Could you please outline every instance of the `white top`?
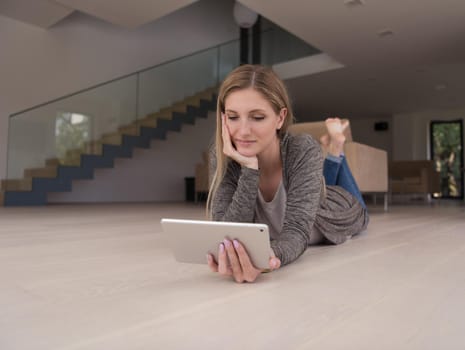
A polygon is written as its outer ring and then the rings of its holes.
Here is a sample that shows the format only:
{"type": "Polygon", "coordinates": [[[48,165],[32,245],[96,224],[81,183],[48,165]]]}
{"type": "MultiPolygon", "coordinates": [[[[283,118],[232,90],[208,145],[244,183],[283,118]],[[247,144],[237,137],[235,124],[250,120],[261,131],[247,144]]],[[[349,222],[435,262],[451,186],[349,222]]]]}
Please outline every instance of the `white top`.
{"type": "Polygon", "coordinates": [[[285,189],[281,180],[273,199],[269,202],[266,202],[260,190],[258,191],[257,204],[255,208],[255,222],[267,224],[269,228],[270,238],[276,240],[282,230],[284,219],[285,214],[287,197],[285,189]]]}
{"type": "MultiPolygon", "coordinates": [[[[283,183],[281,181],[273,198],[270,202],[265,201],[260,190],[258,191],[257,204],[255,208],[255,217],[254,222],[267,224],[269,228],[270,238],[273,239],[277,239],[281,231],[283,226],[286,208],[287,195],[283,183]]],[[[312,234],[309,241],[309,245],[317,244],[323,242],[324,236],[315,228],[310,231],[312,234]]]]}

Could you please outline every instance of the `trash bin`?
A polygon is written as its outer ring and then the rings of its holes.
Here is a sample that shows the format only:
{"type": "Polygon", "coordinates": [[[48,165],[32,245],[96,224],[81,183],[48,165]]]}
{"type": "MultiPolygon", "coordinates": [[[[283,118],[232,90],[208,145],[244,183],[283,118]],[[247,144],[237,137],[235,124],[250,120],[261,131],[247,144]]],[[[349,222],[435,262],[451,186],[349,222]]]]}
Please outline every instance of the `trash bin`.
{"type": "Polygon", "coordinates": [[[189,202],[195,202],[195,178],[193,177],[185,177],[185,200],[189,202]]]}

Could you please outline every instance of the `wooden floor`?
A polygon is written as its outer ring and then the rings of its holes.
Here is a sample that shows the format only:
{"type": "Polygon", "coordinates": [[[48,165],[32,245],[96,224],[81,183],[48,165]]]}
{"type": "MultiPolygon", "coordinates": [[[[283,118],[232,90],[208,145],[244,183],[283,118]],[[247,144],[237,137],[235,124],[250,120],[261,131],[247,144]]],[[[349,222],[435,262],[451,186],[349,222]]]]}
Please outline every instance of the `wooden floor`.
{"type": "Polygon", "coordinates": [[[465,207],[444,202],[440,205],[392,206],[387,214],[379,208],[372,208],[371,221],[367,232],[343,245],[312,247],[295,263],[270,274],[262,275],[258,283],[239,285],[210,273],[205,266],[176,263],[165,245],[159,221],[161,217],[204,218],[201,205],[165,204],[54,206],[39,208],[0,208],[0,350],[134,349],[358,349],[465,349],[465,207]]]}

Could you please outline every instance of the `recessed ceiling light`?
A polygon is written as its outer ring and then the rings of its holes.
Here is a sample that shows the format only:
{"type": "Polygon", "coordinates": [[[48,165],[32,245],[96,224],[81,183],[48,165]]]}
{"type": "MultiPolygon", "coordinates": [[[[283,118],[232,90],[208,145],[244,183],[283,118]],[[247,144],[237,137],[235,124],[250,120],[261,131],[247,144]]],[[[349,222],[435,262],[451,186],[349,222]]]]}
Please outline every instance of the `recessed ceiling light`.
{"type": "Polygon", "coordinates": [[[344,4],[349,7],[354,7],[361,6],[365,5],[365,1],[363,0],[344,0],[344,4]]]}
{"type": "Polygon", "coordinates": [[[387,28],[385,29],[384,29],[378,32],[377,35],[380,37],[386,37],[394,35],[394,33],[391,29],[387,28]]]}

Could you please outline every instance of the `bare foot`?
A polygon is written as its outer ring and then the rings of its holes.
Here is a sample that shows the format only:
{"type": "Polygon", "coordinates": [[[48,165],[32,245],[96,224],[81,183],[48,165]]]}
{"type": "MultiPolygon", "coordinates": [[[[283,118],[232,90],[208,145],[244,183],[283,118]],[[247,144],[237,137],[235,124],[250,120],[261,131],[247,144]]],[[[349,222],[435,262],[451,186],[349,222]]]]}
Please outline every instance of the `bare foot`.
{"type": "Polygon", "coordinates": [[[348,127],[348,121],[343,122],[338,118],[328,118],[325,122],[328,132],[326,140],[329,140],[327,146],[328,153],[334,156],[339,156],[343,153],[343,149],[346,138],[344,134],[344,130],[348,127]]]}

